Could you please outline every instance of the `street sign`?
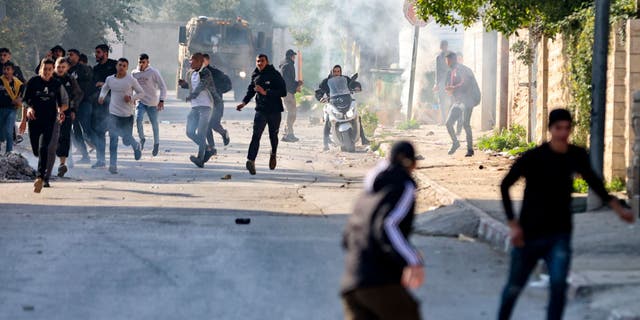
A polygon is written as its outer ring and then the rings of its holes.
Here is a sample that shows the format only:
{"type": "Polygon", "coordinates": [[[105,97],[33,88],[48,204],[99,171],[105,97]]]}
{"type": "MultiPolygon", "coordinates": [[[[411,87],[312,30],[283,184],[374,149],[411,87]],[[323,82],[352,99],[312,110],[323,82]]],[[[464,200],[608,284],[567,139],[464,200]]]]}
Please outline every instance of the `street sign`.
{"type": "Polygon", "coordinates": [[[420,27],[425,27],[428,23],[428,21],[424,21],[423,19],[418,16],[415,8],[416,4],[416,0],[405,0],[403,11],[405,15],[405,17],[413,26],[420,27]]]}

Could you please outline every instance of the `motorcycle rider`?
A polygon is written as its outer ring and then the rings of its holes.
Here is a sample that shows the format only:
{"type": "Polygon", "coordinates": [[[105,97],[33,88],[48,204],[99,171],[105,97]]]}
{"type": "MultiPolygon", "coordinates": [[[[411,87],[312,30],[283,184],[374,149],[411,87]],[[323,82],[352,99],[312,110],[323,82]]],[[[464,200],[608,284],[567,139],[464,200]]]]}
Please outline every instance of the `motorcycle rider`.
{"type": "MultiPolygon", "coordinates": [[[[316,98],[322,102],[327,102],[326,94],[330,100],[347,96],[351,100],[351,92],[331,92],[329,84],[329,80],[335,77],[342,77],[346,79],[349,90],[353,92],[359,92],[363,90],[360,83],[346,76],[342,76],[342,67],[339,65],[335,65],[332,70],[329,76],[320,83],[318,91],[316,89],[316,98]]],[[[324,147],[324,151],[328,151],[330,138],[331,126],[327,115],[325,115],[324,120],[325,123],[324,128],[324,135],[323,139],[324,147]]],[[[360,130],[361,140],[363,145],[369,145],[369,141],[364,134],[364,130],[360,130]]],[[[361,127],[362,128],[361,117],[357,117],[361,127]]]]}

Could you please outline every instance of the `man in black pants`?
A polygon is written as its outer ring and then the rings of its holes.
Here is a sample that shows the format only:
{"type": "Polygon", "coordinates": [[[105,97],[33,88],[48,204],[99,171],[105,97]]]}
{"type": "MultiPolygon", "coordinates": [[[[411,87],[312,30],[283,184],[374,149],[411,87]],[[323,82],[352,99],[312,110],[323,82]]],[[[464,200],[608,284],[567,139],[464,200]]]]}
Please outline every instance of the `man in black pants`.
{"type": "MultiPolygon", "coordinates": [[[[105,82],[107,77],[117,73],[116,65],[117,61],[109,58],[109,46],[105,44],[100,44],[95,49],[95,56],[97,64],[93,68],[93,81],[94,85],[92,89],[94,90],[91,94],[91,98],[93,105],[91,117],[92,137],[91,137],[96,148],[96,162],[91,168],[104,168],[106,165],[106,159],[105,155],[106,147],[106,134],[109,124],[109,107],[110,95],[107,96],[104,104],[98,104],[98,96],[101,89],[105,82]]],[[[86,91],[84,94],[87,95],[86,91]]]]}
{"type": "Polygon", "coordinates": [[[256,111],[254,119],[253,134],[248,153],[248,159],[245,166],[252,176],[256,174],[255,163],[259,148],[260,140],[266,126],[268,126],[271,145],[271,153],[269,167],[273,171],[276,167],[276,156],[278,144],[278,134],[282,116],[283,109],[282,97],[286,96],[286,86],[284,80],[281,75],[269,62],[268,57],[264,54],[260,54],[256,59],[256,68],[252,75],[252,80],[247,90],[247,93],[241,104],[236,107],[239,112],[246,106],[255,95],[256,97],[256,111]]]}
{"type": "Polygon", "coordinates": [[[447,79],[445,90],[452,97],[453,103],[450,109],[446,124],[447,129],[452,141],[452,146],[448,153],[452,155],[460,146],[453,124],[462,120],[462,125],[466,134],[467,150],[466,157],[470,157],[474,155],[473,146],[472,130],[470,125],[473,108],[480,103],[480,91],[477,82],[473,73],[469,68],[458,62],[457,55],[451,52],[446,57],[446,61],[450,68],[447,79]]]}
{"type": "Polygon", "coordinates": [[[510,318],[513,308],[520,293],[524,287],[530,274],[540,259],[544,260],[549,271],[550,281],[550,290],[547,320],[561,319],[566,301],[567,277],[570,269],[572,224],[571,197],[574,175],[579,173],[602,199],[606,203],[617,213],[622,220],[632,223],[635,218],[632,212],[622,206],[618,200],[608,194],[602,181],[591,168],[587,151],[568,142],[572,127],[572,117],[566,109],[558,109],[551,112],[549,118],[549,128],[551,140],[529,151],[516,161],[502,183],[501,188],[503,203],[511,231],[511,240],[514,247],[511,254],[511,265],[508,281],[504,289],[498,319],[502,320],[510,318]],[[520,216],[516,220],[508,189],[521,177],[526,178],[526,187],[520,216]]]}

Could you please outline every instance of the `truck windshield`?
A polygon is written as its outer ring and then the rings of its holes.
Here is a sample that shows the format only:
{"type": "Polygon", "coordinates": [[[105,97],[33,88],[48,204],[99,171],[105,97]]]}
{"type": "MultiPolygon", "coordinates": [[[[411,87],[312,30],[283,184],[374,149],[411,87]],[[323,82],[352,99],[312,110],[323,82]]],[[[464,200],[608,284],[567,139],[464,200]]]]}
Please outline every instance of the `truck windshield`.
{"type": "Polygon", "coordinates": [[[241,26],[233,25],[227,28],[225,43],[231,45],[246,45],[250,43],[249,34],[247,29],[241,26]]]}
{"type": "Polygon", "coordinates": [[[202,45],[211,46],[215,46],[219,45],[222,38],[222,28],[218,24],[213,26],[202,26],[198,28],[192,41],[202,45]]]}

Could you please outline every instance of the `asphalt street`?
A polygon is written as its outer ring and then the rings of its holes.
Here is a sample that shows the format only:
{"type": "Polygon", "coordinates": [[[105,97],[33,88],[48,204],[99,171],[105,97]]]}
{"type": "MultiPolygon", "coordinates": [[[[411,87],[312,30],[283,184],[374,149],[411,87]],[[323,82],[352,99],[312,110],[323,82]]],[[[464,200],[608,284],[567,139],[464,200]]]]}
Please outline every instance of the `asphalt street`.
{"type": "MultiPolygon", "coordinates": [[[[346,217],[361,187],[362,177],[379,159],[362,147],[355,154],[342,154],[337,149],[322,153],[322,126],[300,117],[297,128],[301,143],[281,143],[278,170],[268,171],[268,141],[265,135],[258,163],[258,175],[250,176],[243,168],[250,135],[252,111],[236,112],[229,101],[224,124],[231,132],[232,143],[227,147],[218,147],[219,154],[201,170],[187,160],[197,147],[183,135],[188,106],[173,100],[161,115],[161,154],[153,158],[146,149],[141,160],[136,162],[130,149],[120,146],[119,175],[77,164],[65,178],[52,181],[53,187],[34,195],[31,182],[0,183],[0,319],[340,319],[343,313],[338,291],[343,259],[339,241],[346,217]],[[251,218],[249,225],[236,225],[236,218],[251,218]]],[[[508,258],[485,244],[454,239],[416,236],[412,240],[426,256],[427,284],[415,292],[425,319],[494,319],[501,287],[506,276],[508,258]]],[[[546,295],[544,289],[529,289],[520,302],[514,319],[543,319],[546,295]]],[[[581,301],[572,301],[566,319],[601,319],[588,312],[581,301]]]]}

